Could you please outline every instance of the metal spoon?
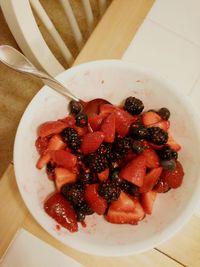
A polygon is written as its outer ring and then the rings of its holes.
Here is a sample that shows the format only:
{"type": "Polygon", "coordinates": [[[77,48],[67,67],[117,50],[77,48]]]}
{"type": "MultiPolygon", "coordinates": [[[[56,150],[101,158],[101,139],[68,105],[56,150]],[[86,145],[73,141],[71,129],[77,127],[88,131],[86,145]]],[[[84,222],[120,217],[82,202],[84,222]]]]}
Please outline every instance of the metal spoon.
{"type": "Polygon", "coordinates": [[[92,101],[86,102],[80,99],[75,96],[64,86],[58,81],[54,78],[48,74],[42,71],[37,69],[24,55],[14,48],[10,46],[6,45],[1,45],[0,48],[0,61],[9,67],[17,71],[34,76],[42,80],[44,84],[45,84],[64,96],[73,100],[80,102],[88,115],[90,114],[92,109],[92,114],[94,114],[98,109],[98,105],[105,103],[110,103],[106,100],[102,99],[98,98],[99,99],[93,99],[92,101]]]}

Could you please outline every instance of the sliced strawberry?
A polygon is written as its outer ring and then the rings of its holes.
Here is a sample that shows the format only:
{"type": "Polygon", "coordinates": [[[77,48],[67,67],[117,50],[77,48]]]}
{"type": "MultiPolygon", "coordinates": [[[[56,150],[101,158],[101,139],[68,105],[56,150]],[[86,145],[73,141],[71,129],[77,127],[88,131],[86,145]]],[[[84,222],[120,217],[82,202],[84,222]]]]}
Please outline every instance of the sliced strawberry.
{"type": "Polygon", "coordinates": [[[73,183],[76,181],[76,175],[75,173],[68,170],[64,168],[58,167],[56,167],[55,170],[55,181],[57,190],[60,191],[61,188],[64,184],[73,183]]]}
{"type": "Polygon", "coordinates": [[[57,135],[53,135],[49,141],[47,149],[48,151],[55,150],[60,150],[65,148],[66,146],[66,145],[63,141],[60,135],[56,134],[57,135]]]}
{"type": "Polygon", "coordinates": [[[88,127],[79,127],[75,126],[73,127],[77,132],[79,136],[81,136],[85,135],[88,131],[88,127]]]}
{"type": "Polygon", "coordinates": [[[99,197],[98,190],[98,184],[92,184],[87,187],[86,186],[85,193],[85,199],[86,201],[93,211],[95,211],[97,214],[102,215],[105,213],[107,207],[107,203],[105,199],[103,199],[100,195],[99,197]]]}
{"type": "Polygon", "coordinates": [[[103,132],[99,131],[94,132],[88,133],[85,136],[84,134],[81,145],[81,149],[84,154],[88,154],[96,151],[99,147],[103,141],[104,140],[104,136],[103,132]]]}
{"type": "Polygon", "coordinates": [[[118,224],[136,224],[145,217],[145,214],[143,209],[141,205],[138,200],[134,200],[134,210],[125,212],[127,211],[116,210],[110,207],[106,216],[107,221],[111,223],[118,224]]]}
{"type": "Polygon", "coordinates": [[[164,193],[168,191],[169,191],[170,188],[166,181],[161,178],[160,178],[157,183],[154,187],[154,188],[152,189],[158,193],[164,193]]]}
{"type": "Polygon", "coordinates": [[[50,153],[47,153],[41,156],[40,157],[38,161],[37,162],[36,167],[39,169],[41,169],[46,166],[46,164],[50,161],[51,157],[50,153]]]}
{"type": "Polygon", "coordinates": [[[132,198],[128,195],[122,191],[121,192],[119,198],[117,200],[112,202],[110,206],[110,208],[115,210],[118,211],[130,212],[134,210],[135,208],[135,203],[133,199],[134,198],[132,198]]]}
{"type": "Polygon", "coordinates": [[[139,156],[130,161],[127,165],[125,165],[119,173],[119,176],[124,179],[140,187],[141,186],[143,185],[143,182],[146,171],[146,157],[145,159],[144,155],[139,155],[139,156]]]}
{"type": "Polygon", "coordinates": [[[100,130],[104,133],[104,141],[107,142],[112,143],[114,141],[115,137],[115,115],[116,114],[112,113],[106,117],[102,123],[100,130]]]}
{"type": "Polygon", "coordinates": [[[77,162],[77,157],[71,153],[64,150],[54,150],[56,151],[51,151],[51,157],[54,163],[55,163],[59,166],[61,166],[67,169],[71,169],[70,170],[74,167],[75,167],[75,166],[77,162]]]}
{"type": "Polygon", "coordinates": [[[118,108],[117,108],[114,113],[115,114],[116,122],[116,131],[121,137],[125,137],[128,134],[130,126],[133,122],[137,120],[138,117],[137,116],[133,116],[126,111],[122,109],[118,108]]]}
{"type": "Polygon", "coordinates": [[[108,179],[109,175],[109,168],[106,168],[105,170],[97,174],[100,181],[104,181],[108,179]]]}
{"type": "Polygon", "coordinates": [[[142,114],[142,121],[145,126],[147,126],[160,122],[162,120],[160,116],[155,112],[151,111],[149,111],[142,114]]]}
{"type": "Polygon", "coordinates": [[[151,168],[156,168],[160,165],[160,161],[158,156],[156,152],[152,149],[148,148],[150,149],[145,149],[143,153],[144,156],[146,160],[146,167],[151,168]]]}
{"type": "Polygon", "coordinates": [[[47,137],[38,137],[35,142],[35,145],[37,150],[40,155],[43,155],[47,148],[49,140],[47,137]]]}
{"type": "Polygon", "coordinates": [[[98,131],[100,128],[102,121],[109,115],[106,113],[104,114],[99,114],[88,118],[88,123],[89,121],[90,127],[91,127],[93,131],[98,131]]]}
{"type": "Polygon", "coordinates": [[[157,193],[154,191],[148,191],[150,192],[143,193],[141,196],[141,203],[145,213],[147,214],[151,214],[153,209],[153,207],[156,197],[157,193]]]}
{"type": "Polygon", "coordinates": [[[148,172],[149,173],[145,175],[144,180],[142,187],[140,187],[140,192],[142,193],[147,192],[153,189],[153,188],[158,181],[159,178],[162,172],[163,167],[159,167],[157,168],[152,169],[148,172]]]}
{"type": "Polygon", "coordinates": [[[66,122],[62,121],[50,121],[46,122],[39,126],[38,131],[38,136],[44,137],[47,136],[60,133],[61,131],[67,127],[68,127],[68,124],[66,122]]]}
{"type": "Polygon", "coordinates": [[[174,139],[170,133],[168,133],[168,138],[167,145],[168,145],[173,149],[176,151],[179,151],[181,148],[180,144],[177,143],[174,139]]]}
{"type": "Polygon", "coordinates": [[[150,127],[158,127],[162,129],[167,132],[170,126],[170,121],[166,120],[162,120],[158,122],[147,126],[150,127]]]}
{"type": "Polygon", "coordinates": [[[70,232],[74,232],[78,231],[78,226],[76,218],[76,215],[73,209],[69,203],[60,193],[55,193],[46,200],[44,204],[44,208],[47,214],[54,219],[60,224],[64,227],[68,229],[70,232]]]}
{"type": "Polygon", "coordinates": [[[177,160],[175,170],[172,171],[168,170],[163,170],[161,177],[167,183],[170,188],[177,188],[181,186],[183,179],[184,173],[183,168],[180,162],[178,161],[177,160]]]}

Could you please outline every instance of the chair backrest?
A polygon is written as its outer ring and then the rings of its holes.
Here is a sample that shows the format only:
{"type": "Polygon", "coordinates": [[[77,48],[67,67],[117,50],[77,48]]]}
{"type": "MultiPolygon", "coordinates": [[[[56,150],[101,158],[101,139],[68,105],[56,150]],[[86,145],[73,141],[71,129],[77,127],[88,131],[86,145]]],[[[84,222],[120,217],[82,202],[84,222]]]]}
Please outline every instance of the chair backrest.
{"type": "MultiPolygon", "coordinates": [[[[45,3],[45,0],[41,1],[37,0],[1,0],[1,7],[7,23],[15,39],[23,53],[35,64],[39,67],[43,68],[45,71],[54,76],[61,72],[72,64],[76,56],[93,30],[96,24],[103,14],[111,1],[112,0],[82,0],[74,1],[76,5],[80,6],[71,5],[73,1],[66,0],[47,1],[49,4],[60,5],[60,14],[67,19],[64,23],[66,23],[66,31],[71,31],[71,35],[73,38],[71,49],[64,39],[61,32],[53,20],[53,15],[47,14],[47,8],[44,7],[45,3]],[[82,10],[82,14],[78,14],[82,19],[84,16],[84,21],[87,26],[87,31],[81,30],[81,22],[77,22],[77,11],[82,10]],[[58,49],[55,51],[59,51],[59,56],[56,57],[53,48],[58,49]],[[44,29],[50,38],[45,38],[44,29]]],[[[57,19],[63,24],[63,22],[57,15],[57,19]]],[[[51,7],[52,10],[55,7],[51,7]]]]}

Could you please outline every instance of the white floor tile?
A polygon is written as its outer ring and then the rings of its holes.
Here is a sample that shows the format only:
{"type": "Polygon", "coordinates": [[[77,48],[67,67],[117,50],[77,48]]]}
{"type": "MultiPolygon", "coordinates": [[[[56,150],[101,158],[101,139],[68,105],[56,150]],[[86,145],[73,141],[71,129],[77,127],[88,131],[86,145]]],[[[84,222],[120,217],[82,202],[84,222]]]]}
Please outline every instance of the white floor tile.
{"type": "Polygon", "coordinates": [[[200,0],[157,0],[153,6],[147,17],[148,18],[154,21],[179,34],[195,43],[200,45],[200,0]]]}
{"type": "Polygon", "coordinates": [[[129,47],[124,54],[123,59],[137,64],[142,65],[160,74],[165,77],[171,81],[180,89],[187,93],[189,92],[198,76],[200,71],[200,48],[187,41],[162,27],[155,23],[148,20],[145,20],[129,47]]]}

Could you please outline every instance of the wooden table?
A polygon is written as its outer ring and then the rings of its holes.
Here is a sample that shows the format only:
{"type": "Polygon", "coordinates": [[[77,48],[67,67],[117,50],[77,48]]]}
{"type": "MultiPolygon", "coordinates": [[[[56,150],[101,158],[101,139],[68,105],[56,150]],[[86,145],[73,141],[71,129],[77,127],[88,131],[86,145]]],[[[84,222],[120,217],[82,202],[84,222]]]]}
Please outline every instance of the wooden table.
{"type": "MultiPolygon", "coordinates": [[[[0,195],[1,199],[0,218],[0,256],[2,256],[16,232],[16,231],[22,227],[59,250],[77,260],[85,266],[160,266],[200,266],[200,218],[194,216],[182,230],[167,242],[156,248],[141,254],[127,257],[122,257],[118,258],[89,256],[64,245],[52,237],[40,227],[27,210],[19,193],[15,180],[14,172],[12,162],[6,171],[0,181],[0,195]]],[[[116,58],[120,59],[152,5],[155,0],[114,0],[76,60],[75,64],[79,64],[87,61],[101,59],[116,58]]]]}

